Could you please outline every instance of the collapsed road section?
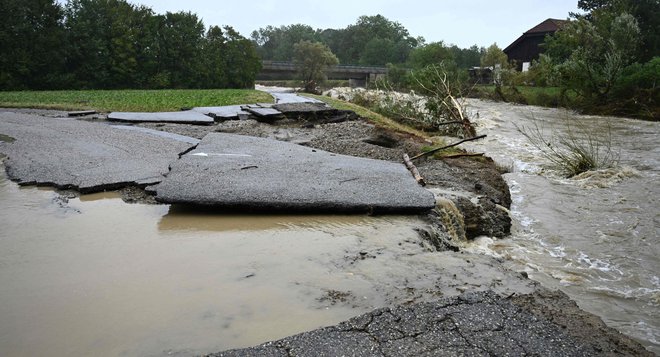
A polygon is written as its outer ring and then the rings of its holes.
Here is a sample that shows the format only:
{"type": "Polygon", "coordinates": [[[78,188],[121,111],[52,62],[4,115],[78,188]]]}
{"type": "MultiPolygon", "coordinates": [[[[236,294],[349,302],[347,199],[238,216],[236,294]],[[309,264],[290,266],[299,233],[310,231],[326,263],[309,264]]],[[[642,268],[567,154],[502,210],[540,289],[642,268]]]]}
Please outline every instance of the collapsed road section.
{"type": "Polygon", "coordinates": [[[204,137],[199,145],[176,162],[165,180],[156,187],[156,199],[161,202],[205,205],[231,209],[345,212],[418,212],[432,209],[435,205],[435,199],[432,193],[418,185],[404,165],[392,162],[341,155],[276,140],[221,133],[211,133],[204,137]]]}

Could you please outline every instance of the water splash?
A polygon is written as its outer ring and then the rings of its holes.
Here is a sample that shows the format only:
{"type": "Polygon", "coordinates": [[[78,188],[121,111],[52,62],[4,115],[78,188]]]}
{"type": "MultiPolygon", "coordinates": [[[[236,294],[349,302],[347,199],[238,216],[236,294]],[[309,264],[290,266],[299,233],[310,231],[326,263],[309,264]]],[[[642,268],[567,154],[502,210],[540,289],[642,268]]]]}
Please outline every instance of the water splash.
{"type": "Polygon", "coordinates": [[[436,206],[440,214],[440,216],[447,231],[454,242],[463,243],[467,242],[465,231],[464,217],[453,201],[443,197],[436,197],[436,206]]]}
{"type": "Polygon", "coordinates": [[[585,172],[572,177],[569,180],[584,189],[605,188],[609,188],[627,179],[641,176],[640,172],[630,167],[624,166],[622,167],[605,169],[585,172]]]}

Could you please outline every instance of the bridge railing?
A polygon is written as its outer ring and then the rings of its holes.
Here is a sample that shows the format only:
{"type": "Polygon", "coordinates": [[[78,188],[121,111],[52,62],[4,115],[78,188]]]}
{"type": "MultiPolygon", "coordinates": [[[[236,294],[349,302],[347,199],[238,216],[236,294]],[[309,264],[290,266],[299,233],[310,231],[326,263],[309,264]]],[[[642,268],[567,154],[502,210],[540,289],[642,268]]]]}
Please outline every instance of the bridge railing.
{"type": "MultiPolygon", "coordinates": [[[[385,74],[388,72],[386,67],[371,66],[351,65],[335,65],[337,66],[330,67],[329,70],[335,72],[339,72],[343,71],[347,72],[362,73],[385,74]]],[[[262,69],[271,70],[289,70],[294,71],[298,68],[296,66],[293,62],[285,61],[278,61],[262,60],[262,69]]]]}

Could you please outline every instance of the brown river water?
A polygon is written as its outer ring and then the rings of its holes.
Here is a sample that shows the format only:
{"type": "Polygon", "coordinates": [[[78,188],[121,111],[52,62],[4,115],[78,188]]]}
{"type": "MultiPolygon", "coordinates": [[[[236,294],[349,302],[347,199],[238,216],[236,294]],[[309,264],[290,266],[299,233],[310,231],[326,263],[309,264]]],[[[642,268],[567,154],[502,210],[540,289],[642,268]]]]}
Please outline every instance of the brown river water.
{"type": "Polygon", "coordinates": [[[660,123],[618,118],[573,115],[563,110],[476,101],[470,101],[473,112],[479,112],[479,132],[488,134],[487,140],[466,144],[471,150],[485,152],[504,166],[512,168],[514,172],[504,175],[511,189],[513,203],[511,213],[515,222],[513,236],[503,240],[481,239],[470,249],[504,258],[512,269],[527,271],[532,278],[547,286],[563,290],[584,309],[601,317],[609,326],[635,338],[656,354],[660,352],[660,123]],[[529,128],[536,124],[547,135],[565,132],[564,120],[569,117],[584,124],[585,129],[597,138],[606,138],[609,126],[612,136],[612,147],[619,157],[620,168],[587,173],[568,180],[548,167],[548,163],[516,128],[515,124],[529,128]]]}

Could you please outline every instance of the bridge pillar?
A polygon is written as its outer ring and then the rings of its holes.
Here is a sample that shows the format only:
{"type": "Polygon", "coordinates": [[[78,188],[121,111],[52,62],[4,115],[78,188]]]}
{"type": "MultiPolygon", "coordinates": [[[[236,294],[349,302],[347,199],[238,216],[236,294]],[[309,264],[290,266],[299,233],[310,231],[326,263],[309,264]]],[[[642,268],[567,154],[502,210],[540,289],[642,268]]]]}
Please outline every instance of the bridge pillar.
{"type": "Polygon", "coordinates": [[[357,87],[366,88],[367,86],[367,78],[350,78],[349,81],[349,86],[352,88],[359,88],[357,87]]]}

